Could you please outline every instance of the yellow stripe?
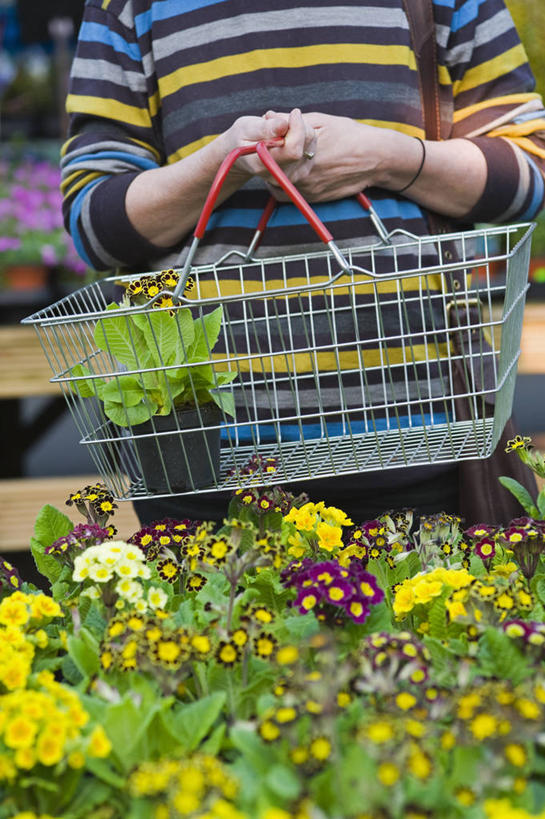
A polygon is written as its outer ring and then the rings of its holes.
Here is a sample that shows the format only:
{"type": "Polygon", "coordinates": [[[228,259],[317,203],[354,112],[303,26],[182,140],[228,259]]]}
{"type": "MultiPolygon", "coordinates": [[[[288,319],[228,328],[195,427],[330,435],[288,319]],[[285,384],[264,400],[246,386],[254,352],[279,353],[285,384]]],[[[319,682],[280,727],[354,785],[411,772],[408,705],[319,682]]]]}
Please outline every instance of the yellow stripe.
{"type": "Polygon", "coordinates": [[[88,173],[81,176],[77,182],[73,185],[73,180],[78,177],[76,173],[67,178],[61,183],[60,188],[64,196],[69,189],[70,195],[74,194],[89,182],[95,179],[106,175],[102,172],[97,171],[88,173]]]}
{"type": "MultiPolygon", "coordinates": [[[[214,134],[204,136],[178,149],[167,158],[167,164],[172,164],[183,158],[188,156],[207,145],[219,136],[218,134],[214,134]]],[[[360,123],[385,128],[396,130],[411,136],[420,136],[422,139],[425,135],[424,129],[416,126],[412,126],[404,123],[392,122],[367,119],[355,120],[360,123]]]]}
{"type": "Polygon", "coordinates": [[[453,117],[453,122],[456,123],[472,115],[488,108],[493,108],[504,105],[512,105],[516,106],[534,99],[542,100],[538,93],[520,93],[522,94],[507,95],[489,99],[464,108],[454,112],[453,117]]]}
{"type": "Polygon", "coordinates": [[[455,97],[464,92],[490,82],[497,78],[514,70],[527,62],[527,57],[523,46],[520,43],[504,53],[468,70],[465,74],[463,79],[453,84],[453,93],[455,97]]]}
{"type": "MultiPolygon", "coordinates": [[[[396,347],[388,347],[387,354],[378,350],[361,350],[361,354],[354,350],[324,351],[314,353],[306,352],[287,354],[281,353],[265,356],[257,356],[251,359],[245,357],[238,361],[232,360],[230,366],[227,362],[216,364],[215,369],[220,372],[228,368],[237,370],[242,373],[253,372],[254,376],[260,373],[274,373],[279,375],[289,373],[293,375],[312,372],[317,369],[322,375],[328,372],[346,371],[354,369],[392,366],[398,364],[410,364],[414,361],[436,361],[438,357],[445,359],[448,355],[448,344],[431,345],[419,344],[404,348],[396,347]]],[[[212,360],[217,361],[226,358],[225,354],[212,354],[212,360]]]]}
{"type": "Polygon", "coordinates": [[[156,91],[152,96],[148,98],[149,109],[151,117],[157,116],[161,104],[160,99],[159,91],[156,91]]]}
{"type": "Polygon", "coordinates": [[[96,115],[102,117],[145,128],[151,128],[151,120],[148,111],[137,107],[124,104],[114,99],[102,98],[81,95],[70,95],[67,98],[66,107],[67,113],[84,113],[96,115]]]}
{"type": "Polygon", "coordinates": [[[545,119],[542,118],[525,121],[517,124],[512,123],[501,126],[488,132],[486,136],[501,136],[510,138],[527,136],[539,131],[545,130],[545,119]]]}
{"type": "Polygon", "coordinates": [[[102,7],[103,10],[106,10],[108,7],[111,1],[112,0],[103,0],[102,7]]]}
{"type": "Polygon", "coordinates": [[[148,143],[138,139],[131,138],[131,142],[144,148],[152,153],[159,163],[162,157],[161,156],[158,150],[148,143]]]}
{"type": "Polygon", "coordinates": [[[297,68],[316,65],[360,63],[380,65],[408,65],[412,70],[416,69],[415,57],[410,48],[403,46],[381,46],[366,44],[341,43],[290,48],[261,49],[235,55],[217,58],[210,61],[182,67],[158,80],[161,99],[176,92],[181,88],[194,84],[210,82],[221,78],[253,72],[271,67],[282,68],[297,68]]]}
{"type": "MultiPolygon", "coordinates": [[[[194,298],[213,298],[242,295],[240,280],[222,278],[220,294],[213,281],[202,281],[189,296],[194,294],[194,298]]],[[[385,294],[397,293],[400,284],[402,291],[407,292],[419,293],[420,288],[423,284],[422,276],[406,277],[402,280],[394,279],[377,282],[376,291],[385,294]]],[[[372,295],[375,291],[375,287],[371,282],[352,285],[328,287],[326,291],[322,290],[313,291],[314,297],[323,297],[324,291],[335,296],[348,295],[355,293],[359,295],[372,295]]],[[[429,275],[425,289],[435,292],[450,292],[445,277],[438,275],[429,275]]],[[[244,295],[263,292],[263,283],[260,281],[244,280],[244,295]]],[[[308,279],[301,277],[288,278],[288,287],[301,288],[308,285],[308,279]]],[[[266,285],[268,290],[276,289],[281,290],[285,289],[286,285],[281,279],[267,281],[266,285]]],[[[311,284],[316,284],[328,281],[328,276],[314,276],[311,284]]],[[[295,292],[290,298],[307,298],[305,293],[295,292]]]]}
{"type": "Polygon", "coordinates": [[[518,145],[522,149],[529,153],[533,154],[541,158],[545,158],[545,150],[539,147],[529,139],[522,137],[517,138],[512,138],[511,141],[518,145]]]}

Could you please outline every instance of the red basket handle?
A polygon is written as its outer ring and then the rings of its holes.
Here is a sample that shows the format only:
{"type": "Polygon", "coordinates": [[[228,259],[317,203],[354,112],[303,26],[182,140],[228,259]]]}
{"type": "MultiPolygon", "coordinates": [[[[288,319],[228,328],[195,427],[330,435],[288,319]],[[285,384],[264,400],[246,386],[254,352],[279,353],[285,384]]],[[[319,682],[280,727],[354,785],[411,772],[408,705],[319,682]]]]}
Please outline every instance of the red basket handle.
{"type": "MultiPolygon", "coordinates": [[[[268,141],[261,141],[256,144],[235,148],[224,159],[217,172],[206,199],[194,231],[193,240],[184,264],[179,281],[172,295],[178,298],[183,291],[198,244],[205,234],[206,228],[222,187],[229,172],[238,158],[256,152],[263,164],[306,219],[322,241],[327,245],[335,257],[342,270],[350,273],[350,265],[335,243],[331,233],[270,154],[269,148],[284,144],[283,137],[268,141]]],[[[385,242],[389,242],[388,233],[369,200],[363,192],[357,195],[358,200],[369,213],[380,237],[385,242]]],[[[271,196],[259,221],[256,243],[274,209],[274,198],[271,196]]]]}
{"type": "Polygon", "coordinates": [[[219,194],[227,176],[234,163],[239,157],[253,153],[257,153],[263,164],[305,217],[323,242],[327,244],[334,240],[332,235],[286,175],[271,155],[268,149],[283,143],[283,139],[278,139],[234,149],[222,162],[210,189],[200,216],[194,231],[194,237],[200,240],[202,239],[219,194]]]}

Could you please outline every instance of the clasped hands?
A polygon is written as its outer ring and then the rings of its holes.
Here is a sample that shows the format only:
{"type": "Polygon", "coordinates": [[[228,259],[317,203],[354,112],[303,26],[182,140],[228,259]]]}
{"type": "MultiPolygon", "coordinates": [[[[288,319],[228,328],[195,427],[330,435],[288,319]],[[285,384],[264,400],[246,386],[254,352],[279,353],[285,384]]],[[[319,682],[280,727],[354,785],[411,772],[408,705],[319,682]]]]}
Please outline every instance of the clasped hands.
{"type": "MultiPolygon", "coordinates": [[[[288,113],[269,111],[262,117],[241,117],[233,124],[233,138],[240,144],[283,137],[283,145],[270,148],[272,155],[288,177],[308,202],[314,202],[335,200],[354,195],[368,186],[375,184],[376,174],[381,162],[380,145],[380,129],[361,124],[349,118],[317,113],[302,114],[297,108],[288,113]]],[[[238,169],[249,175],[262,177],[275,197],[281,202],[289,199],[255,154],[251,154],[237,159],[238,169]]]]}

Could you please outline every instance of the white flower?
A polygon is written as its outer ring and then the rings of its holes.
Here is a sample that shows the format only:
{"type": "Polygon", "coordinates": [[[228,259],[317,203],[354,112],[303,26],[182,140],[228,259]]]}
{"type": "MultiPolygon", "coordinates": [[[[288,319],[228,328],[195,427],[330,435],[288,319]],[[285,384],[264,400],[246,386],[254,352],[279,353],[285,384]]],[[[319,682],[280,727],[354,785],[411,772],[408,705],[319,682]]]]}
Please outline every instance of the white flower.
{"type": "Polygon", "coordinates": [[[99,563],[95,563],[89,567],[89,577],[94,581],[103,583],[107,582],[111,579],[113,575],[112,571],[110,567],[106,565],[102,565],[99,563]]]}
{"type": "Polygon", "coordinates": [[[93,600],[100,599],[101,593],[97,586],[90,586],[82,591],[80,595],[82,597],[88,597],[93,600]]]}
{"type": "Polygon", "coordinates": [[[124,559],[131,561],[143,562],[145,559],[144,553],[136,546],[128,546],[123,555],[124,559]]]}
{"type": "Polygon", "coordinates": [[[77,582],[80,582],[86,579],[89,575],[89,566],[83,555],[78,555],[75,559],[74,564],[74,568],[72,576],[73,580],[77,582]]]}
{"type": "Polygon", "coordinates": [[[140,613],[145,613],[149,607],[144,599],[138,599],[134,605],[135,610],[140,613]]]}
{"type": "Polygon", "coordinates": [[[143,597],[143,588],[139,583],[129,578],[122,578],[116,585],[115,590],[121,597],[129,602],[135,602],[143,597]]]}
{"type": "Polygon", "coordinates": [[[149,589],[147,598],[149,604],[152,609],[163,609],[168,599],[168,595],[166,594],[164,590],[159,587],[153,587],[153,586],[149,589]]]}
{"type": "Polygon", "coordinates": [[[137,576],[142,578],[145,579],[149,579],[151,575],[151,571],[149,566],[148,564],[144,564],[138,566],[137,576]]]}
{"type": "Polygon", "coordinates": [[[136,562],[126,561],[124,557],[115,565],[115,571],[118,576],[122,578],[133,578],[139,575],[139,566],[136,562]]]}

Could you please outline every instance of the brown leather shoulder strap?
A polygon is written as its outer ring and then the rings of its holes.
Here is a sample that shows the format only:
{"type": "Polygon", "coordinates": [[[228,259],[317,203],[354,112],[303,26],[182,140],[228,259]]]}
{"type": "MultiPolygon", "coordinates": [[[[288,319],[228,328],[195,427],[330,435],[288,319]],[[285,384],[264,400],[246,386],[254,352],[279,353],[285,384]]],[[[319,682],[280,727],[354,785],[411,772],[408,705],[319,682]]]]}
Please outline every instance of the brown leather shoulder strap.
{"type": "Polygon", "coordinates": [[[405,12],[408,19],[412,42],[416,57],[424,115],[426,139],[441,140],[441,126],[435,25],[432,0],[402,0],[405,12]]]}

